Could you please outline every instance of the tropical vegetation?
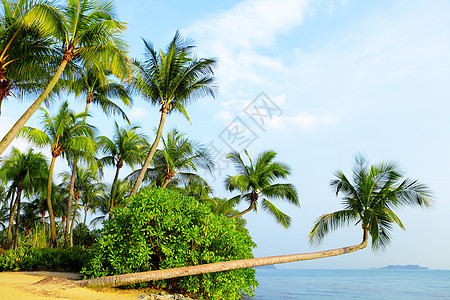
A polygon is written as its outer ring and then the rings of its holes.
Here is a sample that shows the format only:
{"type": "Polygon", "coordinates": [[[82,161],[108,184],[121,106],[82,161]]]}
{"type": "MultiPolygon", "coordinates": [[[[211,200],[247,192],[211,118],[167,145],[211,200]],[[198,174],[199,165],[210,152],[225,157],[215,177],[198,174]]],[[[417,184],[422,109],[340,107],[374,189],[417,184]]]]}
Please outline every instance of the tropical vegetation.
{"type": "Polygon", "coordinates": [[[0,270],[34,270],[38,269],[82,271],[86,278],[78,284],[92,286],[145,284],[191,295],[203,299],[239,299],[242,293],[252,294],[257,285],[252,267],[340,255],[363,249],[370,243],[374,250],[383,249],[390,243],[394,226],[405,227],[397,214],[397,209],[408,206],[430,207],[433,203],[430,189],[419,181],[407,178],[395,163],[387,162],[371,165],[361,156],[357,156],[352,178],[348,178],[342,171],[336,171],[331,184],[336,194],[342,198],[343,209],[322,215],[315,222],[309,236],[311,244],[319,244],[328,233],[351,223],[362,227],[363,239],[361,244],[318,252],[255,258],[252,253],[253,244],[244,217],[261,209],[272,216],[276,222],[287,228],[293,220],[280,209],[283,202],[298,210],[300,203],[296,186],[288,182],[292,171],[288,164],[278,161],[276,150],[266,150],[253,157],[247,150],[229,153],[226,158],[237,170],[224,178],[225,189],[232,194],[229,199],[217,194],[203,175],[214,172],[214,159],[208,147],[175,129],[164,130],[167,116],[176,111],[190,121],[186,106],[200,98],[215,95],[214,59],[197,57],[193,42],[176,32],[166,49],[158,50],[148,41],[144,39],[145,53],[142,60],[128,57],[127,47],[122,38],[126,24],[116,18],[114,1],[92,0],[73,0],[55,1],[32,0],[6,1],[0,3],[0,106],[5,112],[13,109],[15,100],[32,100],[31,105],[9,130],[0,142],[0,270]],[[154,123],[157,129],[140,127],[124,106],[131,106],[136,95],[161,111],[154,123]],[[112,128],[110,133],[99,132],[91,123],[103,121],[112,128]],[[17,148],[7,148],[16,137],[22,139],[17,148]],[[74,99],[83,101],[83,108],[77,108],[74,99]],[[38,109],[40,117],[30,119],[38,109]]]}

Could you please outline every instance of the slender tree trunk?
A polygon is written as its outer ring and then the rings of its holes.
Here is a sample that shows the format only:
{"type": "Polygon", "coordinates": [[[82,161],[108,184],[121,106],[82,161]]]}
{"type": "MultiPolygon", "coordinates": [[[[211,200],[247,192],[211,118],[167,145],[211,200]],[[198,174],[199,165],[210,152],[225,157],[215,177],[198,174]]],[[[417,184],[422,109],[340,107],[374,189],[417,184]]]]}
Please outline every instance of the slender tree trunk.
{"type": "MultiPolygon", "coordinates": [[[[74,159],[72,170],[71,179],[69,188],[68,199],[67,211],[66,220],[65,231],[64,240],[64,244],[67,245],[69,236],[70,217],[71,213],[71,206],[73,198],[74,187],[78,160],[74,159]]],[[[86,123],[87,115],[90,103],[91,103],[89,96],[88,96],[86,100],[85,114],[86,114],[83,118],[83,125],[87,124],[86,123]]]]}
{"type": "Polygon", "coordinates": [[[79,197],[77,196],[75,196],[75,199],[74,210],[71,224],[70,231],[70,248],[74,247],[73,246],[73,231],[75,220],[77,209],[77,204],[79,197]]]}
{"type": "Polygon", "coordinates": [[[49,83],[44,91],[38,98],[25,112],[13,126],[9,131],[3,138],[0,143],[0,155],[1,155],[17,135],[20,130],[34,113],[41,105],[48,95],[52,90],[58,81],[62,74],[69,60],[70,59],[63,59],[55,74],[49,83]]]}
{"type": "Polygon", "coordinates": [[[10,209],[10,214],[12,213],[14,202],[15,204],[15,197],[16,189],[14,186],[13,192],[11,196],[10,209]]]}
{"type": "Polygon", "coordinates": [[[130,196],[134,196],[137,192],[143,180],[145,174],[155,153],[159,143],[162,133],[165,121],[165,119],[170,109],[168,105],[163,105],[162,109],[161,110],[161,116],[159,126],[158,128],[156,137],[152,145],[148,155],[140,172],[131,192],[130,196]]]}
{"type": "Polygon", "coordinates": [[[86,223],[88,211],[88,206],[85,206],[84,209],[85,211],[84,222],[83,223],[85,227],[86,225],[86,223]]]}
{"type": "Polygon", "coordinates": [[[18,233],[19,229],[20,215],[20,204],[21,202],[19,197],[17,207],[16,223],[14,235],[14,249],[17,249],[18,247],[18,233]]]}
{"type": "Polygon", "coordinates": [[[53,248],[57,248],[56,237],[56,230],[55,217],[53,211],[51,199],[52,191],[52,183],[53,185],[52,179],[54,166],[56,158],[56,156],[52,156],[52,159],[49,170],[48,182],[47,191],[47,203],[50,220],[51,238],[51,244],[53,248]]]}
{"type": "Polygon", "coordinates": [[[233,219],[241,216],[250,211],[254,208],[255,205],[255,201],[252,201],[250,207],[245,210],[233,216],[229,217],[229,219],[233,219]]]}
{"type": "Polygon", "coordinates": [[[258,195],[256,191],[253,191],[250,195],[251,204],[250,205],[247,209],[233,216],[232,216],[228,218],[233,219],[241,216],[250,211],[254,208],[255,205],[257,200],[258,200],[258,195]]]}
{"type": "Polygon", "coordinates": [[[71,207],[73,196],[74,187],[76,174],[77,168],[77,160],[75,159],[73,163],[73,167],[72,171],[68,197],[67,211],[65,228],[64,241],[64,245],[67,245],[68,241],[69,233],[70,217],[71,213],[71,207]]]}
{"type": "Polygon", "coordinates": [[[160,187],[164,189],[164,187],[165,189],[168,184],[170,180],[169,178],[165,178],[163,185],[160,187]]]}
{"type": "Polygon", "coordinates": [[[8,247],[12,248],[11,247],[12,245],[11,243],[13,239],[13,235],[12,233],[14,218],[17,207],[20,200],[22,189],[20,188],[18,188],[16,199],[12,208],[9,221],[8,232],[8,247]]]}
{"type": "Polygon", "coordinates": [[[43,211],[41,213],[42,217],[43,231],[44,236],[45,234],[45,226],[46,228],[45,223],[45,211],[43,211]]]}
{"type": "Polygon", "coordinates": [[[322,258],[340,255],[353,252],[365,248],[368,243],[368,233],[365,229],[363,236],[363,240],[361,244],[352,246],[318,252],[286,255],[258,258],[246,259],[206,264],[202,265],[184,267],[162,270],[150,271],[131,274],[126,274],[79,281],[78,285],[92,287],[119,286],[167,279],[201,274],[218,272],[237,269],[248,268],[259,266],[277,264],[299,261],[309,260],[322,258]]]}
{"type": "Polygon", "coordinates": [[[121,163],[120,161],[117,163],[115,176],[111,187],[110,200],[110,211],[109,218],[111,218],[111,211],[113,210],[115,202],[114,196],[117,182],[119,174],[119,172],[121,167],[121,163]]]}

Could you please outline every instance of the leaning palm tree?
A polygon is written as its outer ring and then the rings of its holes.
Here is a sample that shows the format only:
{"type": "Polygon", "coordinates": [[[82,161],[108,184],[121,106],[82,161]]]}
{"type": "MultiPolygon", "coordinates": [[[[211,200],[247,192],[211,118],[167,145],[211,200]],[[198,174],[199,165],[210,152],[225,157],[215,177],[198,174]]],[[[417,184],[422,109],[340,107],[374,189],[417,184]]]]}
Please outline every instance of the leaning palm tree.
{"type": "Polygon", "coordinates": [[[290,172],[290,168],[283,163],[274,161],[276,154],[273,150],[262,152],[258,157],[254,163],[246,150],[245,152],[250,164],[246,164],[238,152],[232,152],[226,156],[234,163],[239,174],[234,176],[228,176],[225,181],[226,188],[231,192],[236,190],[242,193],[228,200],[228,204],[232,207],[244,200],[249,203],[249,207],[243,211],[230,218],[237,218],[252,210],[256,211],[258,207],[258,200],[261,199],[261,204],[262,209],[273,215],[278,223],[287,228],[290,224],[291,218],[287,215],[279,210],[269,199],[277,199],[286,200],[293,205],[300,206],[297,193],[295,188],[292,184],[286,183],[273,183],[278,179],[286,179],[290,172]]]}
{"type": "Polygon", "coordinates": [[[50,220],[52,242],[52,246],[56,248],[56,230],[51,200],[52,194],[52,184],[53,170],[56,159],[61,155],[66,156],[67,151],[73,151],[94,153],[96,150],[96,144],[93,138],[94,134],[94,129],[91,125],[85,124],[82,120],[84,113],[76,114],[68,108],[68,102],[64,102],[55,116],[52,117],[45,109],[41,108],[43,112],[42,121],[44,130],[41,130],[26,126],[22,128],[20,135],[25,137],[38,146],[51,146],[52,159],[50,164],[47,188],[47,202],[50,220]]]}
{"type": "Polygon", "coordinates": [[[15,191],[16,199],[12,199],[8,230],[8,243],[10,246],[13,236],[12,230],[14,217],[16,210],[19,216],[20,214],[20,206],[21,196],[24,194],[30,196],[36,193],[43,192],[43,188],[47,179],[48,164],[44,155],[40,153],[33,153],[32,149],[25,153],[21,153],[17,148],[13,148],[11,154],[7,157],[6,157],[0,170],[0,177],[3,181],[12,183],[10,187],[15,191]]]}
{"type": "Polygon", "coordinates": [[[134,185],[131,195],[136,194],[142,182],[160,141],[166,117],[171,111],[177,111],[181,113],[189,120],[185,107],[191,100],[207,95],[214,96],[214,85],[213,72],[212,68],[215,63],[215,59],[207,58],[196,59],[192,52],[193,47],[191,42],[183,40],[179,33],[177,31],[166,52],[161,51],[157,52],[150,43],[144,40],[146,48],[145,58],[144,62],[137,62],[134,64],[136,76],[133,82],[133,87],[149,101],[154,105],[160,105],[161,116],[155,139],[134,185]]]}
{"type": "Polygon", "coordinates": [[[19,119],[0,142],[0,155],[5,150],[28,120],[40,106],[52,90],[60,78],[68,63],[73,60],[87,68],[99,65],[109,70],[121,79],[128,78],[130,73],[125,49],[126,45],[121,39],[121,34],[125,29],[124,24],[118,21],[114,14],[114,6],[112,1],[88,0],[67,0],[67,5],[60,8],[50,5],[46,2],[42,1],[33,6],[22,20],[23,24],[38,24],[43,30],[52,34],[58,41],[63,52],[62,59],[54,75],[38,98],[19,119]]]}
{"type": "Polygon", "coordinates": [[[428,207],[432,205],[433,201],[430,196],[430,191],[428,187],[416,180],[405,178],[396,164],[388,162],[369,167],[366,161],[361,157],[357,157],[352,184],[340,170],[336,172],[337,179],[332,181],[331,185],[336,188],[337,194],[343,193],[344,210],[322,216],[316,221],[310,234],[310,241],[314,242],[322,240],[325,234],[332,230],[354,221],[361,225],[363,232],[363,241],[357,245],[324,251],[317,252],[230,261],[178,268],[112,276],[81,281],[79,285],[98,286],[116,286],[140,283],[150,281],[163,280],[178,277],[231,270],[266,265],[276,264],[315,259],[340,255],[353,252],[367,247],[370,234],[372,238],[372,249],[386,246],[389,240],[389,233],[393,224],[398,224],[403,228],[400,220],[392,210],[404,206],[415,206],[428,207]]]}
{"type": "Polygon", "coordinates": [[[320,243],[329,232],[343,226],[353,223],[361,225],[365,237],[371,236],[373,250],[385,248],[390,243],[392,227],[396,224],[405,229],[399,217],[395,214],[394,209],[406,206],[413,206],[430,207],[433,202],[430,196],[430,191],[428,187],[416,180],[408,179],[403,179],[403,174],[396,163],[386,162],[370,166],[364,157],[358,155],[355,160],[355,166],[353,170],[353,183],[348,179],[342,171],[335,171],[336,179],[330,183],[335,190],[337,195],[342,195],[342,202],[344,209],[336,212],[325,214],[317,219],[309,235],[310,241],[314,243],[320,243]]]}
{"type": "Polygon", "coordinates": [[[134,169],[134,166],[143,162],[145,156],[144,149],[148,146],[145,135],[140,132],[139,126],[135,126],[127,128],[120,128],[115,121],[115,132],[112,140],[105,136],[98,137],[98,143],[99,147],[105,155],[104,157],[100,159],[102,165],[108,166],[106,165],[114,166],[116,170],[114,179],[112,183],[110,194],[110,211],[116,206],[117,202],[115,196],[116,185],[119,178],[120,169],[126,164],[134,169]]]}

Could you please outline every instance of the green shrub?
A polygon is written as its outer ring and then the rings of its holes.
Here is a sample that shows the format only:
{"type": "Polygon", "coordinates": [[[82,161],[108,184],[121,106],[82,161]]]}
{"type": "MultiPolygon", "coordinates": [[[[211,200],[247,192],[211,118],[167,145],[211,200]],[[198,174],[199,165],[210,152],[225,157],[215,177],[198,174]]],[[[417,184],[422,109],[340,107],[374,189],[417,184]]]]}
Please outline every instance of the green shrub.
{"type": "Polygon", "coordinates": [[[80,271],[85,263],[89,260],[89,255],[85,250],[76,247],[71,249],[55,248],[34,248],[20,247],[16,249],[9,250],[0,255],[0,271],[7,271],[11,270],[15,271],[22,270],[42,270],[65,271],[80,271]]]}
{"type": "Polygon", "coordinates": [[[85,246],[90,247],[93,243],[96,237],[96,233],[93,229],[91,232],[87,226],[82,223],[79,223],[73,230],[73,237],[74,245],[77,246],[85,246]]]}
{"type": "MultiPolygon", "coordinates": [[[[86,278],[93,278],[97,277],[187,266],[239,259],[252,258],[251,250],[255,245],[247,234],[236,229],[236,222],[224,216],[219,216],[212,214],[208,206],[201,204],[193,198],[185,196],[173,190],[159,189],[147,189],[132,198],[128,207],[115,209],[113,213],[114,217],[104,223],[104,227],[96,243],[91,248],[91,260],[83,270],[86,278]]],[[[239,299],[242,292],[253,296],[254,289],[257,285],[253,269],[241,269],[229,271],[199,275],[154,282],[154,285],[170,290],[192,294],[201,299],[239,299]]]]}

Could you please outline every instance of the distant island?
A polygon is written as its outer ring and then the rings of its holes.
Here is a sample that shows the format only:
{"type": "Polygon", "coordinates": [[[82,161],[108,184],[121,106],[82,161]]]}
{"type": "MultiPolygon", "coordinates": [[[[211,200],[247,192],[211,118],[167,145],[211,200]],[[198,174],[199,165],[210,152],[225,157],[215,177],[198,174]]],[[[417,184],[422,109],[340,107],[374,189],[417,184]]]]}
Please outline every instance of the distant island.
{"type": "Polygon", "coordinates": [[[428,270],[428,268],[426,267],[422,267],[418,265],[389,265],[384,267],[378,268],[373,268],[375,269],[379,269],[396,270],[428,270]]]}

